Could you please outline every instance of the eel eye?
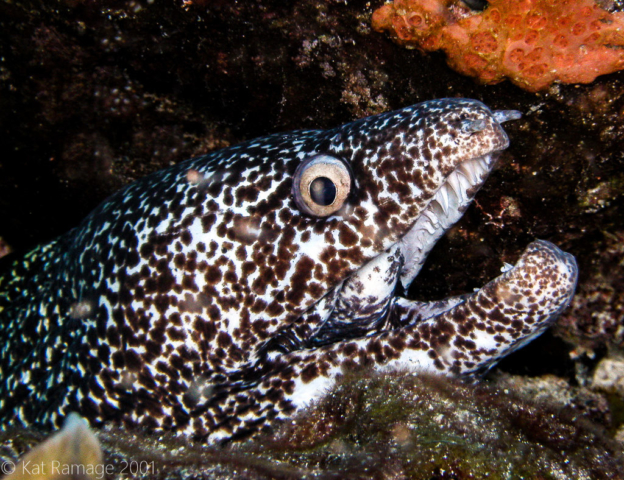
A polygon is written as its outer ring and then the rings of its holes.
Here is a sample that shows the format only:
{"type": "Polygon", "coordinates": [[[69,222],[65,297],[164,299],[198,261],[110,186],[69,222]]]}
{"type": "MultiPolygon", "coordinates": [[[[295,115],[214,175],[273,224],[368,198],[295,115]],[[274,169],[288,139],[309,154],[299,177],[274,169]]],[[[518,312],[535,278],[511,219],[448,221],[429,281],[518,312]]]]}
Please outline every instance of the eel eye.
{"type": "Polygon", "coordinates": [[[314,216],[321,217],[329,216],[339,210],[347,199],[351,189],[352,181],[350,169],[342,160],[326,155],[316,155],[302,162],[295,171],[293,183],[293,195],[298,208],[304,213],[314,216]]]}

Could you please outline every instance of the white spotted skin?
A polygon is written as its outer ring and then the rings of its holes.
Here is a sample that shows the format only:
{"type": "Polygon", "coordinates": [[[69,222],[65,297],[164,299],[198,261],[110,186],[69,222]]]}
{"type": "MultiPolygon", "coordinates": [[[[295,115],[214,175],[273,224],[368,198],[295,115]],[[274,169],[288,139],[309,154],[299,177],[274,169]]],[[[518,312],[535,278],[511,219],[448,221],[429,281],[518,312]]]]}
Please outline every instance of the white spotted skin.
{"type": "Polygon", "coordinates": [[[442,98],[324,131],[301,131],[268,136],[187,161],[137,181],[106,200],[74,230],[18,259],[3,258],[0,274],[0,423],[58,426],[69,412],[78,412],[94,425],[112,423],[185,433],[212,442],[242,438],[265,430],[323,394],[346,367],[384,369],[399,366],[457,376],[482,371],[547,328],[570,300],[577,279],[574,259],[546,242],[533,243],[517,265],[477,293],[428,304],[395,296],[396,287],[411,283],[433,244],[464,212],[509,140],[498,121],[518,117],[491,110],[476,100],[442,98]],[[323,219],[301,213],[293,196],[293,175],[298,165],[315,155],[330,155],[349,167],[353,187],[343,207],[323,219]]]}

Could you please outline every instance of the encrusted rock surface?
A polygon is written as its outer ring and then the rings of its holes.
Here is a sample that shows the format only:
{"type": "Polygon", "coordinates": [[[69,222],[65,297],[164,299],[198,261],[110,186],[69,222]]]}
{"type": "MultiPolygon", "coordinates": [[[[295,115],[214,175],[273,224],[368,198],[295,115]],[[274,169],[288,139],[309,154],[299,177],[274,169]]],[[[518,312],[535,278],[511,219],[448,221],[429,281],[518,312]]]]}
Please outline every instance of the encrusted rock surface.
{"type": "Polygon", "coordinates": [[[598,76],[624,69],[624,13],[610,13],[593,0],[571,0],[559,2],[548,0],[492,0],[488,2],[466,2],[459,0],[395,0],[374,11],[372,19],[373,28],[378,31],[387,31],[398,44],[427,51],[444,50],[449,65],[458,72],[472,77],[486,84],[495,84],[507,78],[516,85],[533,92],[543,90],[554,82],[571,83],[591,83],[598,76]],[[477,11],[471,9],[480,7],[482,3],[487,6],[477,11]]]}
{"type": "MultiPolygon", "coordinates": [[[[244,478],[259,479],[342,478],[365,479],[407,479],[540,478],[609,479],[624,478],[624,458],[619,444],[573,409],[555,400],[522,400],[509,383],[505,391],[485,385],[469,385],[448,378],[399,372],[386,375],[368,375],[363,371],[358,377],[349,375],[320,402],[297,416],[274,435],[222,448],[190,442],[183,437],[153,436],[111,428],[96,433],[105,454],[103,465],[112,478],[127,478],[130,471],[135,479],[174,479],[185,478],[208,479],[244,478]]],[[[31,432],[14,431],[0,435],[0,457],[3,462],[12,461],[30,444],[37,444],[42,437],[31,432]]]]}

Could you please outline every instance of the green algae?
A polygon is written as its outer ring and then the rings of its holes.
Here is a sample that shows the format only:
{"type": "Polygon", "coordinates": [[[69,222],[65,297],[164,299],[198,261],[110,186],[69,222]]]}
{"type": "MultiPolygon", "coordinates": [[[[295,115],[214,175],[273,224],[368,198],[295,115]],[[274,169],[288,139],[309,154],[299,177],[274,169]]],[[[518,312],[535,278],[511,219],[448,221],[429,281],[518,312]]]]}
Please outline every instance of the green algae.
{"type": "Polygon", "coordinates": [[[582,192],[578,199],[579,206],[588,213],[594,213],[601,209],[609,207],[614,201],[624,194],[624,174],[611,176],[606,180],[601,182],[597,185],[589,190],[582,192]]]}
{"type": "MultiPolygon", "coordinates": [[[[326,399],[296,418],[293,425],[278,433],[276,438],[266,440],[268,450],[284,449],[284,453],[277,458],[288,462],[289,452],[297,451],[300,461],[321,466],[328,455],[339,445],[342,453],[331,458],[334,472],[354,471],[354,457],[375,458],[373,464],[381,471],[389,465],[406,478],[507,478],[560,478],[561,473],[571,478],[609,478],[613,475],[624,475],[624,465],[616,443],[600,428],[569,412],[563,413],[545,405],[533,403],[484,385],[475,386],[435,376],[395,373],[343,381],[326,399]],[[338,411],[346,413],[338,419],[327,413],[338,411]],[[317,430],[323,432],[318,441],[314,441],[317,430]],[[327,418],[334,422],[328,426],[327,418]]],[[[374,472],[369,465],[366,470],[371,476],[374,472]]]]}

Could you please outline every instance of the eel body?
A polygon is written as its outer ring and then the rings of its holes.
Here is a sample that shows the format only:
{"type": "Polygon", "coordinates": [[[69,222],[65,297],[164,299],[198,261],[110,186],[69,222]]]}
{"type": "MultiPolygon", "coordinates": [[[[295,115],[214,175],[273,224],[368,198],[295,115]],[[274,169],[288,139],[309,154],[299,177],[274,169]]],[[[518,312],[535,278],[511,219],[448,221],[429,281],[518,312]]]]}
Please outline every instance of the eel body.
{"type": "Polygon", "coordinates": [[[430,303],[408,300],[395,294],[410,285],[437,239],[462,215],[509,141],[500,123],[520,117],[515,111],[492,111],[479,101],[464,99],[442,99],[363,119],[327,131],[300,131],[264,137],[184,162],[146,177],[114,194],[69,233],[16,259],[6,260],[0,275],[0,423],[58,426],[70,412],[77,412],[96,426],[111,422],[157,430],[182,432],[210,441],[227,441],[262,431],[323,394],[343,370],[401,368],[432,371],[450,375],[468,375],[487,370],[502,357],[542,333],[570,302],[578,274],[574,258],[545,240],[530,244],[515,266],[477,292],[430,303]]]}

